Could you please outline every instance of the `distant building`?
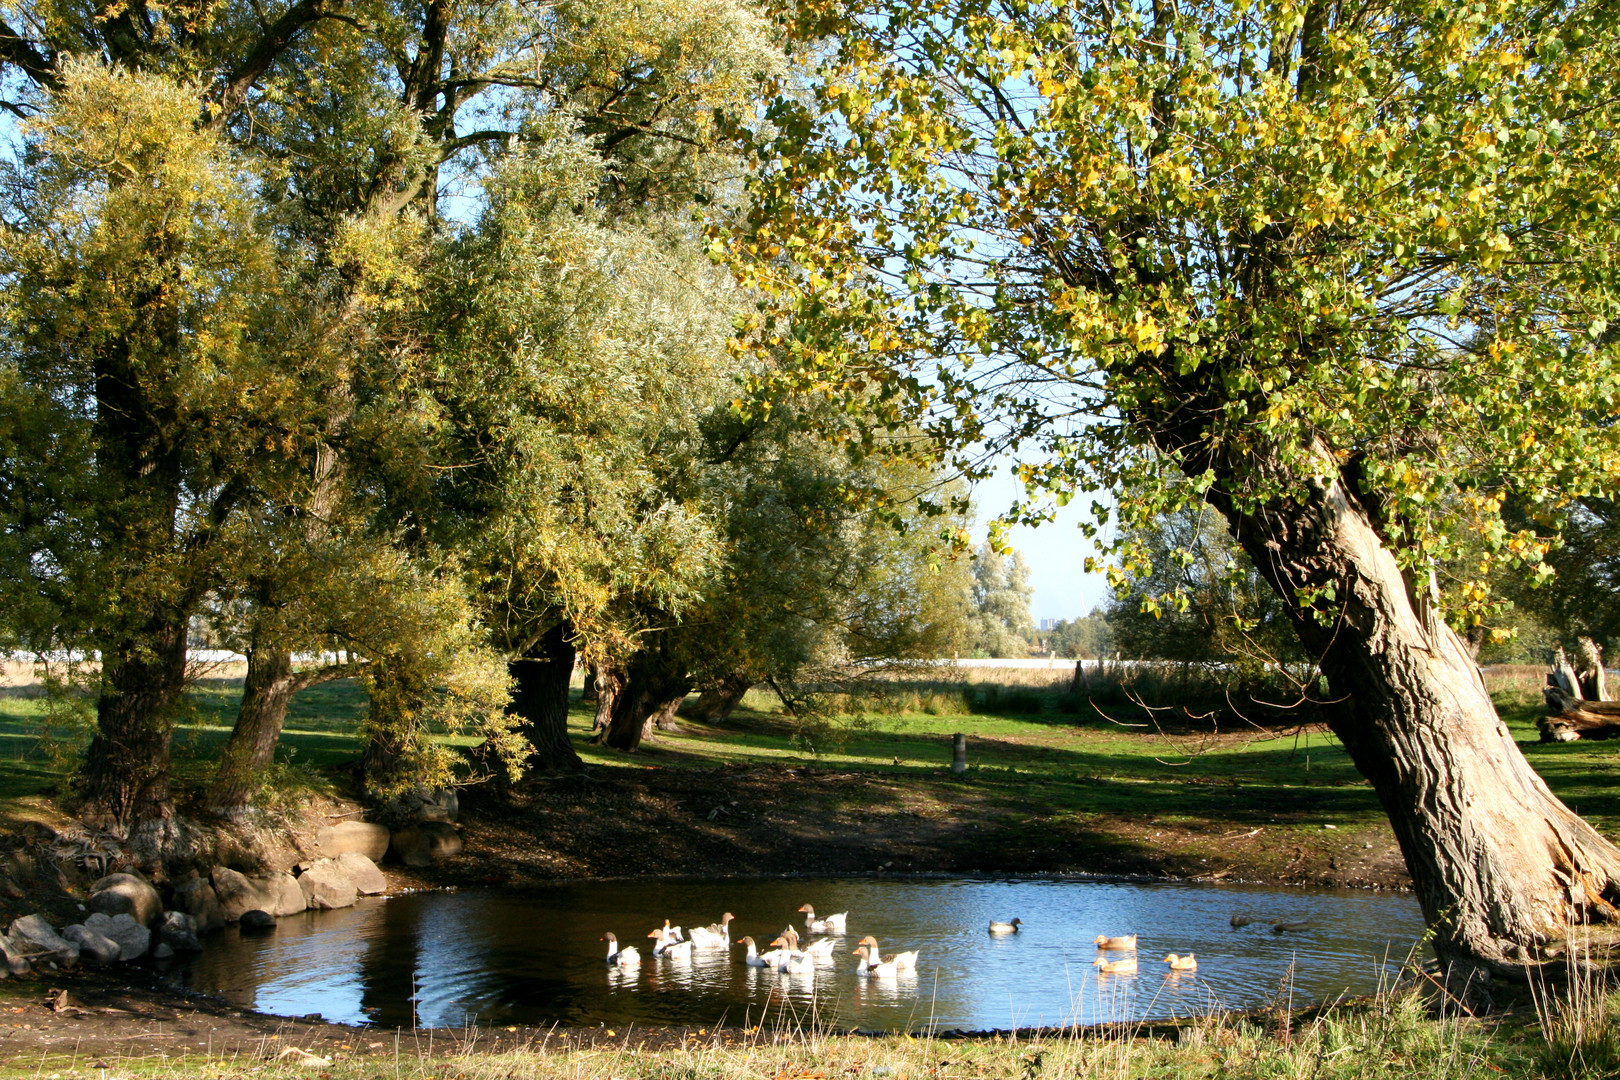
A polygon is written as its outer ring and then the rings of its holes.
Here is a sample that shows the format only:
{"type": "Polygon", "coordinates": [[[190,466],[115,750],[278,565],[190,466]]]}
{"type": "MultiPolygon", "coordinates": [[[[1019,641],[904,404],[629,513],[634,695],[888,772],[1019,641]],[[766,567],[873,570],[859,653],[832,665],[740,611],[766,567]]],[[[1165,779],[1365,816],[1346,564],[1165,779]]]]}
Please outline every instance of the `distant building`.
{"type": "Polygon", "coordinates": [[[1061,620],[1054,618],[1044,618],[1039,621],[1039,630],[1044,631],[1048,631],[1056,629],[1058,624],[1061,620]]]}

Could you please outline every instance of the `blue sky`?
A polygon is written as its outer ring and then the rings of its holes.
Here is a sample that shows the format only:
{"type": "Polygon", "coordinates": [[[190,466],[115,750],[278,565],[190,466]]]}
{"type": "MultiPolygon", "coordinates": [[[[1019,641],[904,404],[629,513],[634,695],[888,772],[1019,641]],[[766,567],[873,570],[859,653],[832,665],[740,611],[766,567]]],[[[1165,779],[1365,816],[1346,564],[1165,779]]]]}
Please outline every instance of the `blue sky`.
{"type": "MultiPolygon", "coordinates": [[[[1022,552],[1031,569],[1030,582],[1034,588],[1031,613],[1037,621],[1044,618],[1070,619],[1082,616],[1108,599],[1109,591],[1102,574],[1087,574],[1083,568],[1086,557],[1095,553],[1091,542],[1077,526],[1089,517],[1089,498],[1081,497],[1057,511],[1057,519],[1035,528],[1015,527],[1007,536],[1012,546],[1022,552]]],[[[983,538],[988,520],[1007,509],[1024,491],[1012,474],[1013,463],[1009,461],[996,475],[973,488],[978,521],[974,539],[983,538]]]]}

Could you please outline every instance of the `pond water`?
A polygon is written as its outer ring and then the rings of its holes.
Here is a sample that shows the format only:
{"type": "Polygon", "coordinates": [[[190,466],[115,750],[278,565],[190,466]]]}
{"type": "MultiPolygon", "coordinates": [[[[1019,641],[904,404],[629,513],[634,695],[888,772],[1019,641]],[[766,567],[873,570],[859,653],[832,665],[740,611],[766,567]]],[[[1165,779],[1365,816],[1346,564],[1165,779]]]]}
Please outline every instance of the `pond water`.
{"type": "Polygon", "coordinates": [[[188,985],[267,1012],[387,1026],[714,1024],[802,1023],[889,1030],[1011,1028],[1174,1016],[1288,1000],[1301,1003],[1377,991],[1424,931],[1417,903],[1410,895],[1175,883],[1021,880],[794,878],[762,880],[647,880],[576,883],[523,891],[489,890],[415,894],[281,919],[274,933],[258,936],[223,930],[179,973],[188,985]],[[736,913],[732,941],[749,934],[762,943],[803,918],[795,909],[806,902],[821,913],[850,912],[833,961],[810,976],[782,976],[743,965],[741,948],[695,953],[691,963],[652,958],[647,932],[668,918],[679,926],[709,925],[725,911],[736,913]],[[878,937],[885,954],[917,948],[922,953],[914,976],[860,978],[851,951],[866,933],[878,937]],[[1093,966],[1095,936],[1139,933],[1139,974],[1101,976],[1093,966]],[[640,968],[608,968],[600,936],[608,930],[642,950],[640,968]],[[1168,952],[1197,954],[1197,974],[1171,977],[1160,959],[1168,952]],[[987,923],[1017,917],[1027,925],[1017,936],[990,937],[987,923]],[[1250,915],[1254,924],[1234,930],[1233,914],[1250,915]],[[1304,926],[1278,934],[1274,920],[1304,926]]]}

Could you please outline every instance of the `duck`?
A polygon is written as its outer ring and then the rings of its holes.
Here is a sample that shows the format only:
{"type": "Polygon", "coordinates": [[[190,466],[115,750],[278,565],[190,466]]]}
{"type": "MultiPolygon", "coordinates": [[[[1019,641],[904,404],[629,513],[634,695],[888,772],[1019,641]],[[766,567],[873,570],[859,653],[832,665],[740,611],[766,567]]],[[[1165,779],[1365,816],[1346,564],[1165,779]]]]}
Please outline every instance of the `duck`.
{"type": "Polygon", "coordinates": [[[775,952],[763,954],[758,953],[755,940],[750,936],[745,936],[736,943],[747,947],[747,953],[743,961],[747,966],[759,968],[775,967],[777,956],[775,952]]]}
{"type": "Polygon", "coordinates": [[[916,963],[919,953],[915,950],[899,953],[883,961],[880,956],[878,943],[875,937],[868,935],[859,942],[860,946],[869,946],[871,959],[875,962],[892,962],[898,972],[916,971],[916,963]]]}
{"type": "Polygon", "coordinates": [[[614,934],[610,932],[604,934],[599,940],[607,942],[608,948],[606,962],[609,966],[625,967],[638,966],[641,961],[639,951],[634,947],[619,948],[614,934]]]}
{"type": "Polygon", "coordinates": [[[694,946],[701,949],[722,948],[730,948],[729,925],[735,917],[729,911],[722,915],[720,922],[706,927],[693,927],[689,933],[689,937],[694,946]]]}
{"type": "Polygon", "coordinates": [[[1129,957],[1114,961],[1110,961],[1102,957],[1098,957],[1093,962],[1093,966],[1097,966],[1102,974],[1127,974],[1136,973],[1138,969],[1138,960],[1134,957],[1129,957]]]}
{"type": "Polygon", "coordinates": [[[812,974],[815,968],[815,958],[808,953],[798,950],[796,946],[797,935],[792,933],[772,940],[772,946],[781,946],[777,958],[776,966],[779,972],[789,974],[812,974]]]}
{"type": "Polygon", "coordinates": [[[1234,913],[1230,919],[1230,924],[1233,929],[1237,929],[1251,924],[1254,920],[1249,916],[1242,913],[1234,913]]]}
{"type": "Polygon", "coordinates": [[[842,934],[846,931],[847,911],[817,919],[814,912],[813,906],[808,903],[797,909],[806,916],[805,923],[808,931],[812,933],[842,934]]]}
{"type": "Polygon", "coordinates": [[[1133,934],[1112,937],[1101,935],[1094,939],[1094,943],[1098,948],[1106,950],[1129,951],[1135,951],[1137,947],[1137,935],[1133,934]]]}
{"type": "Polygon", "coordinates": [[[1276,921],[1272,925],[1272,931],[1277,934],[1300,931],[1307,929],[1309,924],[1303,921],[1297,922],[1276,921]]]}
{"type": "Polygon", "coordinates": [[[1187,972],[1196,971],[1198,965],[1194,954],[1179,955],[1172,953],[1165,956],[1163,962],[1167,964],[1172,972],[1187,972]]]}
{"type": "Polygon", "coordinates": [[[990,921],[988,932],[992,934],[1007,934],[1018,933],[1022,924],[1020,918],[1014,918],[1010,922],[990,921]]]}
{"type": "Polygon", "coordinates": [[[691,960],[693,945],[693,941],[680,939],[680,929],[669,927],[667,920],[664,928],[651,931],[647,936],[658,940],[653,949],[653,956],[682,960],[691,960]]]}
{"type": "Polygon", "coordinates": [[[851,953],[861,957],[861,961],[857,968],[857,974],[863,976],[893,976],[899,972],[894,960],[882,961],[869,946],[860,945],[851,953]]]}

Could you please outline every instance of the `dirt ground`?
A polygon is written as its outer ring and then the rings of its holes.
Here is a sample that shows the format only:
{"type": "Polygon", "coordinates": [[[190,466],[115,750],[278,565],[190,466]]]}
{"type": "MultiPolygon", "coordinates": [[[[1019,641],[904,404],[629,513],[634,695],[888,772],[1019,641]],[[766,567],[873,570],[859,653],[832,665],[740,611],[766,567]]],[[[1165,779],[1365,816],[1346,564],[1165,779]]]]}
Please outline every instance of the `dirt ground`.
{"type": "Polygon", "coordinates": [[[1291,824],[1255,827],[1083,813],[1037,818],[1013,795],[989,793],[970,784],[930,783],[815,767],[698,769],[649,767],[576,776],[534,776],[504,802],[471,792],[463,800],[464,851],[461,857],[423,875],[423,884],[520,884],[567,878],[651,875],[771,875],[787,873],[1085,874],[1404,889],[1410,881],[1388,826],[1330,830],[1291,824]]]}

